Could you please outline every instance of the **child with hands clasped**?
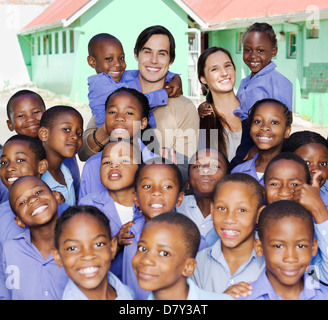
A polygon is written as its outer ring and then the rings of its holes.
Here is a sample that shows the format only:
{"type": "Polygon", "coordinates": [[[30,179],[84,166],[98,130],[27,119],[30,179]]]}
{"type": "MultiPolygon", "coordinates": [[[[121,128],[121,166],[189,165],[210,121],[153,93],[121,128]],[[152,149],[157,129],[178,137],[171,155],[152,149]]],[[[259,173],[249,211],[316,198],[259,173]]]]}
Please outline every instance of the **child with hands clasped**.
{"type": "Polygon", "coordinates": [[[10,206],[15,214],[15,221],[22,230],[20,234],[5,242],[3,249],[2,263],[3,273],[9,274],[6,283],[10,298],[14,300],[56,300],[60,299],[68,278],[64,270],[58,267],[53,258],[51,251],[53,247],[55,222],[58,218],[57,201],[53,193],[47,185],[39,178],[32,176],[23,176],[16,180],[10,188],[9,197],[10,206]],[[15,271],[11,274],[12,266],[15,266],[15,271]]]}
{"type": "Polygon", "coordinates": [[[41,118],[39,133],[38,132],[39,138],[43,143],[46,153],[49,166],[47,172],[42,175],[42,179],[47,183],[52,190],[55,190],[61,193],[65,199],[65,203],[69,205],[75,205],[76,201],[76,197],[71,173],[63,162],[67,158],[73,158],[82,146],[83,124],[83,119],[80,113],[72,107],[59,105],[50,108],[45,111],[41,118]]]}
{"type": "Polygon", "coordinates": [[[247,296],[251,291],[251,287],[248,282],[256,279],[264,267],[264,260],[255,254],[254,247],[255,229],[259,211],[263,204],[263,192],[262,188],[256,179],[247,174],[241,173],[234,173],[223,177],[217,184],[211,206],[211,212],[214,228],[219,238],[213,245],[199,252],[196,257],[197,262],[197,266],[192,277],[197,286],[205,290],[220,293],[227,293],[236,298],[242,295],[247,296]]]}
{"type": "Polygon", "coordinates": [[[293,201],[286,200],[282,200],[273,203],[264,208],[259,216],[258,225],[258,231],[259,239],[255,239],[255,251],[258,256],[264,257],[266,266],[257,280],[251,283],[253,289],[252,294],[246,299],[257,300],[328,300],[328,288],[310,277],[306,272],[307,267],[310,265],[312,257],[316,255],[318,247],[317,239],[314,238],[314,228],[311,213],[299,204],[293,201]]]}
{"type": "Polygon", "coordinates": [[[133,258],[132,263],[140,287],[145,290],[151,291],[148,300],[232,300],[232,297],[226,294],[219,294],[211,292],[207,292],[198,288],[190,278],[193,273],[197,263],[195,257],[199,247],[200,241],[200,234],[196,225],[187,217],[181,214],[174,212],[165,212],[149,220],[144,227],[141,234],[136,254],[133,258]]]}
{"type": "Polygon", "coordinates": [[[272,99],[264,99],[256,102],[252,108],[251,108],[248,120],[250,125],[250,134],[259,152],[253,158],[237,166],[231,170],[232,173],[239,172],[243,172],[249,174],[259,181],[260,184],[263,185],[263,174],[268,163],[273,157],[281,152],[282,145],[284,141],[290,135],[292,120],[292,114],[286,106],[279,101],[272,99]]]}
{"type": "Polygon", "coordinates": [[[131,262],[134,255],[137,249],[137,244],[140,238],[141,232],[146,222],[150,220],[154,217],[168,211],[175,211],[180,204],[184,197],[182,180],[182,176],[177,166],[166,159],[159,158],[155,158],[146,163],[140,165],[136,173],[134,183],[135,192],[134,199],[136,207],[138,208],[142,215],[135,220],[133,225],[126,231],[133,235],[132,243],[124,247],[123,256],[123,274],[122,281],[134,290],[137,299],[146,299],[150,293],[139,287],[136,276],[133,270],[131,262]]]}
{"type": "Polygon", "coordinates": [[[133,297],[129,288],[122,284],[120,280],[110,271],[111,261],[115,257],[117,243],[116,238],[111,238],[110,222],[106,215],[94,206],[74,206],[67,209],[58,220],[55,227],[55,247],[53,250],[53,255],[56,262],[60,267],[64,267],[69,279],[62,296],[62,300],[132,300],[133,297]]]}

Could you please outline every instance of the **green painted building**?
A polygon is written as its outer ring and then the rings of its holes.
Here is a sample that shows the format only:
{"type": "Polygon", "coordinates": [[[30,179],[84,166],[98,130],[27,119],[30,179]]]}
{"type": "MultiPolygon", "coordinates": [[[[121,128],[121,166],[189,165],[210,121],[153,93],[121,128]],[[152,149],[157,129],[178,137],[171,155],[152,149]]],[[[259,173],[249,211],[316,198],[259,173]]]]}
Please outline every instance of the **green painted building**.
{"type": "Polygon", "coordinates": [[[98,33],[106,32],[115,36],[121,40],[125,52],[128,69],[137,69],[137,63],[134,58],[133,49],[137,38],[141,31],[150,26],[158,24],[163,25],[171,31],[176,41],[176,58],[169,70],[182,74],[183,84],[187,88],[187,66],[186,62],[188,54],[187,40],[188,16],[173,0],[85,0],[56,0],[18,34],[19,41],[31,81],[37,86],[47,89],[58,94],[67,96],[77,102],[88,102],[87,95],[88,91],[87,78],[96,72],[87,64],[87,46],[91,37],[98,33]]]}
{"type": "Polygon", "coordinates": [[[163,25],[171,31],[176,41],[176,60],[169,70],[181,74],[183,82],[183,90],[185,95],[198,101],[203,99],[197,75],[197,61],[201,51],[210,46],[222,46],[230,51],[234,60],[237,72],[236,91],[242,78],[248,75],[249,71],[242,59],[242,35],[246,28],[254,22],[269,22],[276,32],[278,43],[278,53],[274,60],[277,65],[277,70],[286,76],[294,85],[294,111],[315,123],[328,125],[328,0],[298,0],[292,1],[272,0],[57,0],[22,30],[18,36],[25,62],[32,82],[38,86],[69,97],[76,102],[87,102],[87,78],[95,72],[87,64],[87,45],[90,38],[98,32],[109,32],[120,39],[124,47],[128,69],[134,69],[138,67],[133,55],[134,44],[139,33],[146,27],[157,24],[163,25]]]}

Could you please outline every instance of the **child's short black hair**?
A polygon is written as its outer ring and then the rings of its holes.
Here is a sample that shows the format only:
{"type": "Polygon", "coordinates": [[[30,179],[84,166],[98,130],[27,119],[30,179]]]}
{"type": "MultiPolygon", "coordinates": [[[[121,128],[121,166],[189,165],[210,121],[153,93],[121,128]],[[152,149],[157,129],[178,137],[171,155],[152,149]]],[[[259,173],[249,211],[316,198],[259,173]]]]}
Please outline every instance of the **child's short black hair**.
{"type": "Polygon", "coordinates": [[[281,152],[270,160],[265,170],[263,178],[264,181],[264,185],[266,183],[268,171],[269,171],[272,165],[278,161],[283,160],[290,160],[295,162],[301,165],[304,169],[304,171],[306,175],[306,180],[305,182],[310,185],[311,177],[308,167],[302,158],[296,154],[292,152],[281,152]]]}
{"type": "Polygon", "coordinates": [[[144,94],[133,88],[122,87],[112,92],[108,97],[105,103],[105,110],[109,109],[108,108],[108,103],[112,96],[117,95],[115,94],[126,93],[131,94],[131,95],[136,97],[139,101],[141,106],[141,111],[142,117],[146,117],[148,120],[149,116],[150,108],[148,99],[144,94]]]}
{"type": "Polygon", "coordinates": [[[261,186],[257,180],[250,175],[245,173],[241,173],[237,172],[239,173],[232,173],[226,176],[225,176],[220,180],[218,182],[215,189],[213,199],[215,200],[218,189],[224,184],[228,182],[239,182],[245,184],[246,186],[254,191],[253,195],[257,200],[258,204],[257,209],[259,209],[262,205],[263,207],[264,199],[264,194],[262,186],[261,186]]]}
{"type": "Polygon", "coordinates": [[[316,132],[305,130],[303,131],[298,131],[291,134],[288,138],[284,140],[281,151],[284,152],[294,152],[299,148],[307,144],[312,143],[316,143],[321,144],[328,149],[328,142],[323,136],[316,132]]]}
{"type": "Polygon", "coordinates": [[[87,205],[77,205],[75,206],[71,206],[64,210],[56,222],[54,234],[54,244],[56,249],[60,248],[59,247],[59,238],[67,222],[73,217],[78,214],[82,214],[89,215],[94,217],[105,227],[111,240],[111,235],[110,222],[106,215],[100,210],[96,207],[87,205]]]}
{"type": "Polygon", "coordinates": [[[293,116],[292,113],[285,104],[278,100],[270,98],[267,98],[256,101],[254,104],[250,109],[248,113],[249,113],[249,115],[247,120],[249,127],[252,124],[256,110],[260,105],[268,103],[273,104],[275,104],[282,107],[283,109],[286,120],[286,125],[287,127],[292,125],[293,120],[293,116]]]}
{"type": "Polygon", "coordinates": [[[135,175],[134,184],[134,189],[137,190],[137,188],[141,172],[145,167],[150,165],[153,164],[163,164],[167,165],[172,168],[175,172],[178,180],[178,188],[179,192],[181,192],[183,188],[183,180],[181,172],[177,165],[165,158],[159,157],[154,157],[142,163],[141,164],[138,168],[135,175]]]}
{"type": "Polygon", "coordinates": [[[32,137],[25,135],[20,134],[16,134],[9,138],[5,143],[3,147],[5,147],[7,143],[16,141],[20,141],[27,142],[31,150],[35,155],[36,160],[39,161],[46,159],[46,152],[44,147],[41,141],[37,138],[32,137]]]}
{"type": "Polygon", "coordinates": [[[280,200],[270,204],[264,208],[261,212],[259,216],[257,228],[258,228],[258,235],[260,240],[263,241],[265,235],[265,231],[270,227],[271,222],[275,220],[275,221],[280,220],[286,217],[293,217],[302,219],[303,221],[307,223],[311,231],[312,237],[314,236],[314,225],[312,215],[307,209],[300,204],[294,201],[286,200],[280,200]]]}
{"type": "Polygon", "coordinates": [[[107,33],[101,33],[97,34],[91,38],[88,44],[88,52],[89,56],[94,56],[94,51],[93,53],[94,45],[101,41],[112,40],[117,42],[121,44],[121,43],[119,40],[119,39],[112,35],[107,33]]]}
{"type": "Polygon", "coordinates": [[[61,105],[57,105],[50,108],[45,111],[42,116],[40,122],[40,127],[50,128],[52,127],[54,122],[61,116],[66,113],[74,113],[80,117],[83,120],[82,116],[78,110],[70,106],[61,105]]]}
{"type": "Polygon", "coordinates": [[[41,104],[45,111],[46,107],[44,101],[41,96],[37,93],[33,91],[26,89],[22,89],[24,90],[21,90],[12,95],[8,101],[7,104],[6,110],[8,119],[13,122],[13,118],[12,118],[14,110],[14,103],[15,99],[25,95],[30,95],[35,97],[40,100],[41,104]]]}
{"type": "Polygon", "coordinates": [[[191,166],[195,163],[194,160],[195,162],[196,158],[201,151],[207,151],[214,152],[218,154],[220,154],[224,161],[225,171],[225,175],[231,174],[230,173],[230,164],[228,159],[224,153],[217,149],[213,148],[204,148],[196,151],[192,156],[189,161],[188,168],[188,174],[189,176],[191,166]]]}
{"type": "MultiPolygon", "coordinates": [[[[105,149],[108,148],[109,148],[110,145],[115,144],[119,145],[119,144],[123,143],[127,143],[132,148],[133,152],[132,157],[135,162],[134,163],[134,164],[138,164],[142,163],[142,155],[139,145],[134,144],[131,140],[124,139],[120,139],[122,140],[109,141],[106,145],[102,153],[102,157],[103,159],[105,149]]],[[[119,152],[119,149],[118,150],[119,152]]]]}
{"type": "Polygon", "coordinates": [[[243,36],[243,40],[244,40],[246,35],[251,32],[262,32],[267,34],[272,44],[273,48],[277,47],[277,42],[276,35],[271,25],[267,23],[260,23],[256,22],[247,28],[243,36]]]}
{"type": "Polygon", "coordinates": [[[181,227],[182,231],[180,236],[179,234],[179,239],[182,239],[184,244],[186,248],[187,255],[191,257],[191,258],[195,258],[199,248],[200,242],[200,232],[198,228],[194,222],[189,218],[183,214],[176,212],[165,212],[149,220],[146,224],[154,223],[158,223],[163,222],[181,227]]]}

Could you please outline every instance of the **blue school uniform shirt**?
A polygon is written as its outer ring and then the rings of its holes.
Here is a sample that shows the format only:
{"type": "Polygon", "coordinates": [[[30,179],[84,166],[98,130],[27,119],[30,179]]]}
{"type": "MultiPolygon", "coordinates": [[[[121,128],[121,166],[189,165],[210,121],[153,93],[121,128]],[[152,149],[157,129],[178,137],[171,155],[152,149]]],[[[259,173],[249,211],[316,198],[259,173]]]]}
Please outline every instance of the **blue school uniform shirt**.
{"type": "Polygon", "coordinates": [[[256,154],[253,159],[247,161],[238,165],[233,169],[232,168],[231,173],[235,173],[238,172],[248,174],[255,178],[261,185],[264,185],[264,175],[259,179],[256,171],[255,162],[258,157],[258,154],[256,154]]]}
{"type": "MultiPolygon", "coordinates": [[[[109,95],[114,91],[122,87],[126,87],[135,89],[141,92],[141,88],[138,87],[136,80],[139,75],[139,70],[128,70],[123,73],[121,80],[117,82],[109,75],[104,73],[101,73],[88,77],[89,94],[88,92],[89,105],[94,116],[96,124],[98,128],[104,123],[105,117],[105,103],[109,95]]],[[[145,94],[148,100],[151,109],[148,122],[152,128],[156,128],[156,121],[152,111],[155,107],[167,105],[168,101],[168,95],[164,89],[161,89],[145,94]]],[[[168,72],[166,76],[166,82],[169,82],[175,74],[168,72]]]]}
{"type": "Polygon", "coordinates": [[[76,203],[75,188],[74,190],[73,178],[71,173],[64,163],[62,163],[60,167],[60,169],[63,173],[66,184],[66,186],[62,185],[53,178],[53,177],[48,170],[42,175],[41,179],[49,186],[51,190],[54,190],[59,192],[63,195],[65,199],[65,203],[70,206],[74,206],[76,203]]]}
{"type": "Polygon", "coordinates": [[[60,268],[55,262],[51,253],[46,260],[31,242],[30,230],[26,229],[21,235],[15,237],[11,240],[6,241],[3,248],[2,263],[2,272],[6,272],[7,279],[7,283],[11,283],[11,287],[7,288],[12,300],[57,300],[61,299],[63,292],[68,280],[68,277],[65,272],[64,268],[60,268]]]}
{"type": "Polygon", "coordinates": [[[212,222],[210,211],[209,214],[205,219],[202,213],[197,204],[197,203],[196,199],[194,195],[188,195],[184,197],[182,202],[178,208],[179,212],[185,215],[193,221],[197,226],[199,230],[201,235],[205,238],[209,231],[213,230],[213,220],[212,222]]]}
{"type": "MultiPolygon", "coordinates": [[[[114,300],[133,300],[133,294],[130,289],[119,280],[113,273],[109,272],[108,273],[108,283],[115,289],[117,296],[114,300]]],[[[64,290],[62,300],[89,300],[89,299],[77,286],[70,278],[64,290]]]]}
{"type": "MultiPolygon", "coordinates": [[[[196,284],[189,278],[187,278],[187,285],[189,286],[189,290],[188,295],[186,300],[234,300],[231,295],[225,294],[221,294],[213,292],[211,292],[203,290],[196,286],[196,284]]],[[[148,300],[156,300],[152,292],[148,297],[148,300]]]]}
{"type": "Polygon", "coordinates": [[[74,157],[70,158],[65,158],[63,161],[64,165],[70,170],[73,180],[73,184],[76,198],[76,202],[79,194],[80,184],[80,171],[79,166],[77,160],[77,156],[75,155],[74,157]]]}
{"type": "MultiPolygon", "coordinates": [[[[79,201],[79,205],[91,205],[96,207],[100,210],[107,216],[110,221],[110,225],[111,231],[112,236],[116,236],[122,227],[122,223],[118,213],[113,199],[110,195],[107,189],[106,189],[96,193],[91,193],[86,195],[79,201]]],[[[121,280],[122,278],[122,267],[123,251],[121,250],[112,262],[110,270],[121,280]]],[[[134,205],[133,208],[134,213],[132,222],[136,220],[142,215],[134,205]]]]}
{"type": "Polygon", "coordinates": [[[248,118],[248,113],[250,109],[256,101],[266,98],[270,98],[278,100],[284,103],[290,111],[292,111],[293,97],[293,85],[288,79],[276,70],[275,70],[277,66],[272,60],[268,65],[261,70],[252,77],[252,74],[241,80],[239,88],[236,95],[240,102],[240,106],[234,110],[234,114],[244,120],[248,118]]]}
{"type": "MultiPolygon", "coordinates": [[[[100,167],[101,163],[102,151],[101,151],[88,159],[85,163],[82,171],[79,196],[79,200],[81,199],[89,193],[95,193],[107,190],[101,182],[100,173],[100,167]]],[[[143,143],[139,138],[138,142],[142,155],[143,161],[146,161],[152,158],[157,157],[157,155],[151,152],[143,143]]]]}
{"type": "MultiPolygon", "coordinates": [[[[237,300],[283,300],[283,298],[276,293],[269,280],[266,274],[266,267],[261,273],[256,281],[251,282],[252,288],[252,294],[246,297],[241,297],[237,300]]],[[[303,289],[300,294],[299,300],[328,300],[328,288],[318,282],[313,280],[308,274],[304,274],[303,281],[304,281],[304,285],[303,289]]]]}
{"type": "Polygon", "coordinates": [[[213,245],[199,252],[196,257],[197,262],[197,266],[194,273],[191,277],[197,286],[207,291],[222,293],[230,286],[243,281],[251,281],[256,280],[258,276],[265,266],[264,258],[256,256],[255,250],[252,251],[250,258],[237,269],[233,275],[231,275],[229,267],[221,250],[221,241],[219,238],[213,245]]]}

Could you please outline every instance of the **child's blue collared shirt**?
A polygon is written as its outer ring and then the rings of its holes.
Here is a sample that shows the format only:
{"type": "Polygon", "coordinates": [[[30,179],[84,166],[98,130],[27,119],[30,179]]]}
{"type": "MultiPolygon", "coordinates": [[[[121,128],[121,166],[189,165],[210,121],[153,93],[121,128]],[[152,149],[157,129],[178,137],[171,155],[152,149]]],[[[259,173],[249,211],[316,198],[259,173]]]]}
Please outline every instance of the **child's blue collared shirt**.
{"type": "Polygon", "coordinates": [[[64,163],[62,163],[60,167],[61,172],[63,173],[66,184],[66,186],[62,185],[53,178],[53,177],[48,170],[42,175],[41,179],[49,186],[51,190],[54,190],[59,192],[63,195],[65,199],[65,203],[70,206],[74,206],[76,203],[75,188],[74,190],[73,178],[70,170],[66,167],[64,163]]]}
{"type": "Polygon", "coordinates": [[[11,240],[6,241],[3,248],[2,265],[2,270],[6,275],[6,282],[8,290],[12,300],[60,300],[68,280],[68,278],[63,267],[61,268],[56,264],[51,253],[46,260],[31,242],[30,230],[26,229],[21,235],[15,237],[11,240]]]}
{"type": "Polygon", "coordinates": [[[265,266],[264,258],[256,256],[255,250],[253,250],[249,259],[238,268],[233,275],[231,275],[229,266],[221,250],[221,241],[219,238],[213,245],[199,252],[196,257],[197,265],[195,272],[191,277],[197,286],[207,291],[222,293],[230,286],[243,281],[255,281],[265,266]]]}
{"type": "MultiPolygon", "coordinates": [[[[108,283],[115,289],[117,296],[114,300],[133,300],[133,294],[130,289],[119,280],[113,273],[109,272],[108,273],[108,283]]],[[[89,300],[89,299],[76,285],[70,278],[64,290],[62,300],[89,300]]]]}
{"type": "MultiPolygon", "coordinates": [[[[226,294],[222,294],[203,290],[196,286],[196,284],[189,278],[187,278],[187,284],[189,287],[189,292],[186,300],[234,300],[231,295],[226,294]]],[[[148,295],[148,300],[155,300],[153,293],[150,293],[149,297],[148,295]]]]}
{"type": "Polygon", "coordinates": [[[258,157],[259,154],[256,154],[253,159],[247,161],[238,165],[233,169],[232,168],[231,173],[234,173],[239,172],[248,174],[255,178],[261,185],[264,185],[264,175],[259,179],[256,171],[255,162],[258,157]]]}
{"type": "Polygon", "coordinates": [[[185,215],[193,221],[197,226],[199,230],[201,235],[205,238],[209,231],[213,229],[213,222],[211,218],[211,214],[209,212],[209,214],[205,219],[204,217],[198,206],[195,198],[194,195],[189,195],[184,197],[182,202],[181,204],[177,209],[177,211],[185,215]]]}
{"type": "MultiPolygon", "coordinates": [[[[273,288],[266,274],[266,268],[263,269],[257,280],[251,283],[252,287],[252,294],[246,297],[241,297],[237,299],[241,300],[283,300],[283,298],[276,293],[273,288]]],[[[303,289],[300,294],[299,300],[328,300],[328,287],[323,286],[318,282],[312,279],[308,274],[304,274],[304,285],[303,289]]]]}
{"type": "Polygon", "coordinates": [[[240,86],[236,95],[240,102],[240,106],[234,110],[234,114],[240,117],[241,121],[248,118],[248,113],[250,109],[256,101],[266,98],[271,98],[283,102],[287,106],[290,111],[292,111],[293,90],[293,84],[284,76],[276,70],[275,70],[277,66],[272,60],[268,65],[261,70],[252,77],[252,74],[241,80],[240,86]]]}

